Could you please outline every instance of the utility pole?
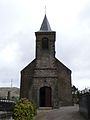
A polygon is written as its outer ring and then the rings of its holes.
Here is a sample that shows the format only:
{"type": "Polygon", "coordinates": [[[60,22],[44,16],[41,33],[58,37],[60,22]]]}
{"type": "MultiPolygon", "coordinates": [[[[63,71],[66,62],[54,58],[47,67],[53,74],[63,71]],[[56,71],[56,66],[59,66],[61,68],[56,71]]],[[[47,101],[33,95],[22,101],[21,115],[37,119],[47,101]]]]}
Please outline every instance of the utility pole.
{"type": "Polygon", "coordinates": [[[11,90],[13,86],[13,80],[11,78],[11,90]]]}

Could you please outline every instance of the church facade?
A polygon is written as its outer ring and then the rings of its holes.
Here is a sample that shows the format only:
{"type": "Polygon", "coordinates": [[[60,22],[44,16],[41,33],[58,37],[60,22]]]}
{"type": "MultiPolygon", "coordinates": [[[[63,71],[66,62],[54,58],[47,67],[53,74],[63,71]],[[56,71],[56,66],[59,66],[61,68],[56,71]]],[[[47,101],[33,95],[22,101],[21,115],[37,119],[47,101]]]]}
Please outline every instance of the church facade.
{"type": "Polygon", "coordinates": [[[61,106],[68,105],[72,105],[72,101],[71,84],[71,70],[68,68],[55,57],[55,50],[56,32],[54,31],[52,31],[46,15],[45,16],[41,25],[41,27],[39,31],[35,32],[36,38],[36,58],[28,65],[21,71],[21,79],[20,94],[20,98],[26,98],[30,100],[32,100],[36,103],[37,107],[47,107],[58,108],[61,106]]]}

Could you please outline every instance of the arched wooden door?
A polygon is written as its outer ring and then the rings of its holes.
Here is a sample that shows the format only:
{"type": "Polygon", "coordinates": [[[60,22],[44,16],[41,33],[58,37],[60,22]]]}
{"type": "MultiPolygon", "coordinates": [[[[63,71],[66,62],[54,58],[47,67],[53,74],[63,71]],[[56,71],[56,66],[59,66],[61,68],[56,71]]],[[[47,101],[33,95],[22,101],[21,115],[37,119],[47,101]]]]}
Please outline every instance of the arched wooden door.
{"type": "Polygon", "coordinates": [[[51,107],[52,106],[51,103],[52,105],[51,100],[51,94],[52,92],[50,87],[45,86],[39,89],[41,90],[38,92],[40,92],[39,95],[39,100],[40,104],[39,102],[40,106],[41,107],[51,107]]]}

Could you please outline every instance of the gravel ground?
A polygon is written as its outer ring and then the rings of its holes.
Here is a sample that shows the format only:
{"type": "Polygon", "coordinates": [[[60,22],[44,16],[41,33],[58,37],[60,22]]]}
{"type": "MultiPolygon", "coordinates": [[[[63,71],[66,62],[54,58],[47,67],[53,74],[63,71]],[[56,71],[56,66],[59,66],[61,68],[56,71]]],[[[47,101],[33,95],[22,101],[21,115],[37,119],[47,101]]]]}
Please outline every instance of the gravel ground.
{"type": "Polygon", "coordinates": [[[81,115],[79,112],[79,110],[78,106],[73,106],[69,107],[61,107],[60,109],[48,110],[39,110],[37,115],[34,120],[85,120],[81,115]]]}

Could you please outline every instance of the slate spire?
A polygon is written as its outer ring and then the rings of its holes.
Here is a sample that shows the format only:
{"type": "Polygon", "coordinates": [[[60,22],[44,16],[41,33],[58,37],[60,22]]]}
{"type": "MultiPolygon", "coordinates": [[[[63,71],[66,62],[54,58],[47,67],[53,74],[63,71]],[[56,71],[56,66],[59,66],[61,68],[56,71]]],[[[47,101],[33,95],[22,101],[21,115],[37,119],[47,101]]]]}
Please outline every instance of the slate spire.
{"type": "Polygon", "coordinates": [[[41,25],[40,31],[46,31],[47,32],[52,31],[49,23],[47,17],[45,13],[45,15],[43,21],[41,25]]]}

